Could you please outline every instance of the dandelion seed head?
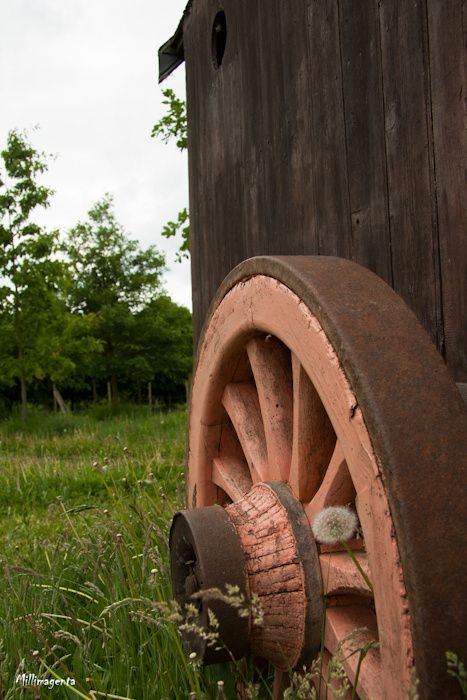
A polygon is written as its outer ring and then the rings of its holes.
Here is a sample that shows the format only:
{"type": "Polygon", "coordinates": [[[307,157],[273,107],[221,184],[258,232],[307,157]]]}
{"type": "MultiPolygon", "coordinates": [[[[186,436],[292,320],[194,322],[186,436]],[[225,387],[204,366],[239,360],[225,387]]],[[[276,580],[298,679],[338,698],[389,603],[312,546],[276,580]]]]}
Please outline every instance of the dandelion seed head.
{"type": "Polygon", "coordinates": [[[349,540],[355,532],[358,526],[358,520],[355,512],[345,506],[331,506],[325,508],[317,514],[312,525],[312,530],[315,538],[318,542],[331,545],[340,542],[349,540]]]}

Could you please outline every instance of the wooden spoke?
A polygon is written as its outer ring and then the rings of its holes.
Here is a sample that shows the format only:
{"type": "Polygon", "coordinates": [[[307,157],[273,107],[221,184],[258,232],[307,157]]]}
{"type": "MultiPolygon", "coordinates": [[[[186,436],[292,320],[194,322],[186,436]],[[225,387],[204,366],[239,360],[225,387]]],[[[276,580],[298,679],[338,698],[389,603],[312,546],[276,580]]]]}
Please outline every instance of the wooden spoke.
{"type": "Polygon", "coordinates": [[[342,448],[338,440],[337,441],[331,460],[322,482],[317,492],[308,505],[305,506],[305,511],[311,524],[315,517],[324,507],[332,505],[344,505],[352,501],[355,497],[355,490],[345,459],[342,448]]]}
{"type": "Polygon", "coordinates": [[[247,351],[256,384],[263,420],[267,449],[269,469],[268,479],[286,480],[289,474],[292,450],[292,407],[293,403],[290,352],[281,342],[271,336],[264,338],[253,338],[247,345],[247,351]]]}
{"type": "Polygon", "coordinates": [[[215,458],[213,461],[212,480],[218,486],[234,501],[238,500],[246,494],[252,486],[252,480],[249,468],[245,460],[241,460],[236,457],[229,456],[215,458]]]}
{"type": "MultiPolygon", "coordinates": [[[[378,641],[376,621],[376,616],[369,607],[355,605],[346,607],[333,607],[327,609],[325,633],[325,645],[331,654],[335,654],[338,647],[341,649],[344,668],[352,684],[355,685],[356,675],[362,648],[370,641],[378,641]]],[[[357,696],[363,700],[370,700],[381,696],[381,665],[379,652],[378,648],[370,648],[367,652],[361,665],[356,690],[357,696]]]]}
{"type": "Polygon", "coordinates": [[[218,446],[218,456],[223,457],[227,456],[231,457],[235,457],[240,460],[244,460],[244,453],[241,445],[232,423],[230,421],[223,424],[220,436],[220,440],[218,446]]]}
{"type": "Polygon", "coordinates": [[[273,696],[274,700],[282,700],[285,691],[290,685],[290,676],[289,672],[279,669],[275,669],[274,675],[273,688],[273,696]]]}
{"type": "Polygon", "coordinates": [[[309,502],[315,494],[317,490],[332,456],[336,440],[333,428],[319,396],[296,356],[292,353],[293,389],[293,445],[289,483],[296,497],[303,503],[309,502]]]}
{"type": "Polygon", "coordinates": [[[253,482],[268,480],[268,468],[266,442],[257,391],[253,383],[247,382],[229,383],[223,392],[222,403],[236,431],[250,470],[253,482]]]}
{"type": "MultiPolygon", "coordinates": [[[[320,565],[321,569],[324,593],[327,595],[346,594],[366,594],[371,595],[371,591],[355,563],[347,552],[333,552],[320,555],[320,565]]],[[[371,577],[366,553],[362,552],[355,552],[353,553],[368,579],[371,581],[371,577]]]]}

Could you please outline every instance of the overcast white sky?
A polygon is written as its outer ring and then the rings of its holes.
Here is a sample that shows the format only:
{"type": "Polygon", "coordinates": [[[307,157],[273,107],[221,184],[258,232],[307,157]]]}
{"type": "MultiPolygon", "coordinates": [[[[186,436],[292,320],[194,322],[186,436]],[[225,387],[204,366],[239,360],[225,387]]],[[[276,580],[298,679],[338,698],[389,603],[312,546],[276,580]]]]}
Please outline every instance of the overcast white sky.
{"type": "Polygon", "coordinates": [[[157,48],[174,33],[187,0],[0,0],[0,147],[4,146],[8,131],[13,128],[28,130],[30,141],[40,150],[56,155],[45,180],[55,191],[50,208],[40,215],[41,222],[52,228],[68,229],[85,216],[88,210],[106,191],[114,195],[117,218],[129,233],[145,245],[155,244],[165,252],[169,269],[165,277],[165,287],[174,300],[191,308],[190,262],[176,263],[173,258],[177,244],[161,237],[162,226],[188,204],[187,158],[172,145],[167,145],[150,137],[151,128],[163,113],[162,88],[171,86],[179,97],[185,97],[185,74],[183,65],[159,87],[157,81],[157,48]]]}

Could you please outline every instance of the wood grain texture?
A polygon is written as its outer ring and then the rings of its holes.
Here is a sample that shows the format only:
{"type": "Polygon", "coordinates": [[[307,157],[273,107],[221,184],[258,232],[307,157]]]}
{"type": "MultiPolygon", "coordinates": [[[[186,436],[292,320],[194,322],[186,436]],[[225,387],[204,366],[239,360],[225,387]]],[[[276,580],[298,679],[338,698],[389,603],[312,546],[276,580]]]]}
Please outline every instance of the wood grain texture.
{"type": "Polygon", "coordinates": [[[350,212],[352,236],[352,258],[375,272],[387,282],[392,283],[392,264],[390,252],[390,238],[384,124],[384,104],[382,90],[379,26],[377,4],[373,2],[355,2],[351,0],[339,0],[339,23],[343,81],[343,91],[350,212]]]}
{"type": "Polygon", "coordinates": [[[258,254],[334,254],[360,262],[390,283],[414,311],[446,359],[457,381],[466,381],[466,216],[465,177],[466,166],[465,95],[465,3],[461,0],[381,0],[355,3],[351,0],[290,0],[223,0],[227,24],[227,43],[222,65],[216,69],[211,56],[212,23],[221,3],[217,0],[195,0],[185,24],[184,39],[187,83],[193,303],[195,345],[210,303],[222,279],[240,261],[258,254]]]}
{"type": "Polygon", "coordinates": [[[341,444],[337,442],[329,465],[319,488],[310,502],[305,507],[305,511],[310,522],[312,524],[316,516],[322,509],[331,505],[346,505],[354,499],[355,495],[355,488],[346,463],[341,444]]]}
{"type": "Polygon", "coordinates": [[[289,522],[287,512],[272,489],[261,484],[252,489],[243,499],[228,506],[226,510],[233,522],[242,543],[250,593],[257,595],[263,612],[263,622],[252,625],[250,642],[252,654],[269,660],[278,668],[287,669],[294,666],[299,658],[304,638],[307,600],[304,589],[304,574],[292,528],[289,522]]]}
{"type": "Polygon", "coordinates": [[[293,404],[292,379],[290,352],[285,346],[276,339],[270,336],[252,338],[247,345],[247,350],[253,372],[260,405],[264,428],[268,457],[268,474],[270,479],[287,480],[290,469],[292,450],[293,404]]]}
{"type": "Polygon", "coordinates": [[[428,69],[426,20],[423,0],[407,3],[402,1],[384,0],[380,4],[381,54],[385,109],[385,124],[390,216],[393,287],[412,308],[438,347],[442,347],[441,309],[438,249],[438,233],[434,205],[431,151],[432,145],[430,95],[427,79],[428,69]]]}
{"type": "Polygon", "coordinates": [[[467,159],[467,91],[465,38],[467,9],[463,0],[427,0],[428,18],[431,86],[437,210],[440,239],[441,268],[445,350],[447,362],[458,382],[465,382],[467,378],[467,159]]]}
{"type": "Polygon", "coordinates": [[[312,198],[313,205],[313,218],[311,226],[316,230],[318,239],[318,253],[326,255],[334,255],[346,258],[351,258],[350,212],[345,134],[345,122],[343,98],[339,32],[339,14],[337,2],[308,2],[307,7],[308,38],[310,55],[309,68],[309,88],[311,95],[311,103],[309,117],[311,132],[310,146],[312,150],[313,163],[311,172],[307,180],[307,196],[312,198]]]}
{"type": "Polygon", "coordinates": [[[293,412],[293,443],[291,464],[288,482],[296,498],[303,503],[308,503],[316,493],[332,456],[336,440],[335,434],[319,395],[305,372],[297,357],[293,355],[292,360],[294,405],[293,412]]]}
{"type": "Polygon", "coordinates": [[[252,476],[253,482],[267,480],[269,473],[266,442],[262,417],[257,392],[254,384],[246,382],[229,383],[223,392],[222,402],[234,427],[242,448],[252,476]]]}
{"type": "MultiPolygon", "coordinates": [[[[325,637],[325,644],[327,649],[334,651],[339,641],[349,636],[350,640],[342,645],[344,664],[344,668],[349,678],[353,683],[356,676],[359,659],[359,653],[352,653],[357,649],[362,648],[367,642],[378,641],[378,633],[376,627],[376,622],[373,612],[363,606],[334,607],[327,610],[325,637]],[[360,631],[355,635],[356,629],[360,631]]],[[[358,681],[358,697],[365,700],[381,697],[381,660],[378,648],[372,647],[368,651],[362,662],[358,681]]],[[[401,693],[398,697],[404,697],[401,693]]]]}

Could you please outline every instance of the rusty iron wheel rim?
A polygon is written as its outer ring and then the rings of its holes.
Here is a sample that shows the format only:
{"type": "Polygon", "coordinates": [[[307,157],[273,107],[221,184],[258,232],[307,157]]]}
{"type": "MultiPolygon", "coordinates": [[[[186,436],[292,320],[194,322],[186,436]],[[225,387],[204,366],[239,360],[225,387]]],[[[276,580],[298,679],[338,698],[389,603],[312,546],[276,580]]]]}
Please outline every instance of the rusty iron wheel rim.
{"type": "MultiPolygon", "coordinates": [[[[452,431],[452,417],[461,406],[440,361],[412,315],[388,287],[370,273],[347,261],[306,257],[253,259],[241,265],[227,278],[214,303],[201,341],[192,394],[188,465],[188,502],[190,506],[235,500],[247,490],[247,471],[225,467],[230,458],[241,459],[233,433],[239,435],[243,454],[247,457],[252,482],[276,478],[289,481],[311,521],[319,508],[352,500],[351,486],[360,479],[357,502],[368,558],[364,563],[375,582],[376,629],[381,643],[382,662],[376,650],[371,649],[362,667],[359,686],[361,697],[369,696],[377,688],[377,697],[403,697],[411,682],[413,646],[417,639],[416,628],[424,614],[405,584],[414,574],[407,561],[407,544],[397,522],[401,508],[399,503],[404,479],[391,483],[397,462],[384,446],[385,433],[393,430],[376,398],[376,419],[374,398],[365,396],[365,384],[382,372],[374,352],[368,372],[362,372],[358,362],[363,332],[364,342],[384,346],[387,330],[407,336],[423,350],[429,372],[436,368],[437,390],[443,392],[445,404],[442,428],[452,431]],[[296,453],[277,460],[273,467],[256,468],[250,452],[258,447],[247,443],[249,439],[235,411],[252,400],[251,387],[239,398],[239,386],[255,379],[260,416],[268,434],[262,437],[264,448],[279,454],[284,443],[283,416],[275,416],[271,406],[290,412],[290,389],[276,388],[261,366],[272,362],[273,374],[280,372],[287,352],[291,352],[292,406],[307,396],[319,406],[315,422],[324,437],[322,454],[311,458],[326,463],[316,480],[304,478],[303,467],[293,466],[296,453]],[[328,358],[341,382],[342,399],[339,418],[307,357],[306,338],[297,343],[296,333],[301,332],[326,339],[328,358]],[[387,589],[381,581],[389,573],[394,579],[391,593],[397,613],[392,622],[380,606],[387,589]],[[365,510],[379,513],[378,536],[373,533],[365,510]],[[355,464],[364,457],[372,475],[366,480],[355,464]],[[391,563],[383,575],[377,572],[377,564],[384,567],[380,549],[391,563]],[[346,424],[358,427],[358,441],[346,434],[346,424]],[[336,499],[331,482],[336,478],[343,490],[336,499]],[[317,390],[318,400],[311,398],[307,378],[317,390]],[[394,650],[395,638],[388,644],[386,636],[399,637],[399,653],[394,650]],[[280,297],[288,300],[280,315],[277,304],[280,297]],[[320,402],[331,423],[331,430],[321,412],[320,402]],[[292,319],[294,304],[301,320],[292,319]],[[269,313],[266,304],[260,302],[260,297],[269,298],[269,313]],[[233,472],[241,478],[230,484],[233,472]],[[376,431],[375,420],[384,423],[376,431]],[[344,319],[353,316],[353,326],[344,319]],[[264,350],[268,343],[275,351],[264,350]],[[360,456],[351,453],[361,448],[360,456]],[[291,474],[286,462],[292,462],[291,474]]],[[[361,620],[369,621],[371,605],[361,605],[369,593],[354,577],[348,586],[342,578],[351,574],[343,570],[340,553],[324,555],[332,572],[328,577],[338,589],[326,592],[353,596],[360,604],[359,614],[343,625],[338,606],[331,606],[326,625],[337,641],[350,626],[358,627],[361,620]]],[[[423,681],[426,661],[434,651],[415,644],[416,668],[423,681]]],[[[303,417],[284,430],[293,436],[291,450],[296,452],[297,431],[303,428],[303,417]]],[[[451,460],[457,455],[455,445],[448,456],[438,445],[438,460],[451,460]]],[[[277,698],[283,681],[279,671],[275,678],[277,698]]],[[[345,667],[351,678],[356,674],[350,662],[345,667]]],[[[387,351],[379,360],[387,363],[387,351]]],[[[326,642],[331,652],[333,642],[326,642]]]]}

